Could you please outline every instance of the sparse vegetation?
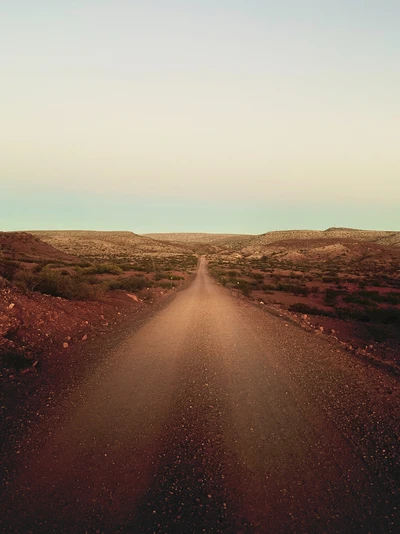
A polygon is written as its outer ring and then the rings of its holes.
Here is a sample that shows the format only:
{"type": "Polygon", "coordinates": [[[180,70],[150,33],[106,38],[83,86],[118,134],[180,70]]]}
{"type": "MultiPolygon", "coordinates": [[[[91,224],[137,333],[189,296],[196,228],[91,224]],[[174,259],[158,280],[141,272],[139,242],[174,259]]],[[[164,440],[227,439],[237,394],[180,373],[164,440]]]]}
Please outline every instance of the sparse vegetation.
{"type": "Polygon", "coordinates": [[[304,314],[317,315],[329,317],[331,317],[334,315],[330,312],[327,312],[327,311],[320,308],[314,307],[304,303],[294,303],[289,306],[289,311],[291,311],[304,314]]]}
{"type": "Polygon", "coordinates": [[[107,290],[123,290],[131,292],[139,292],[145,288],[156,287],[170,290],[192,273],[199,259],[192,253],[182,253],[178,246],[173,246],[173,255],[165,255],[166,251],[172,248],[164,242],[161,247],[163,254],[149,253],[148,246],[149,242],[155,246],[153,240],[145,239],[146,252],[125,258],[124,250],[133,243],[139,244],[143,249],[142,237],[128,232],[39,232],[50,242],[61,240],[65,249],[76,253],[82,250],[86,257],[77,258],[58,251],[29,234],[1,234],[3,255],[0,255],[0,275],[15,284],[24,291],[33,291],[56,297],[60,297],[70,300],[80,300],[97,299],[106,294],[107,290]],[[90,245],[88,249],[82,246],[82,240],[90,245]],[[119,252],[115,254],[115,246],[120,246],[119,252]],[[21,248],[30,252],[21,254],[21,248]],[[108,254],[102,254],[105,249],[108,254]]]}
{"type": "Polygon", "coordinates": [[[121,289],[126,291],[133,292],[139,291],[144,288],[152,286],[152,282],[143,277],[137,276],[133,276],[128,278],[119,278],[114,280],[109,283],[108,287],[112,290],[116,290],[121,289]]]}
{"type": "Polygon", "coordinates": [[[0,276],[10,281],[12,281],[16,274],[19,268],[19,264],[15,261],[9,260],[7,259],[3,259],[0,263],[0,276]]]}
{"type": "Polygon", "coordinates": [[[350,230],[335,230],[324,232],[273,232],[251,239],[244,248],[235,253],[210,254],[210,271],[220,284],[231,289],[237,287],[237,280],[243,280],[246,284],[246,296],[287,311],[310,316],[327,325],[328,330],[339,328],[338,321],[344,322],[351,328],[346,330],[360,337],[359,343],[375,342],[398,347],[396,352],[400,354],[400,291],[400,233],[364,232],[357,234],[350,230]],[[390,248],[385,245],[387,239],[391,244],[390,248]]]}
{"type": "Polygon", "coordinates": [[[0,255],[0,276],[27,292],[32,291],[72,300],[82,300],[117,297],[116,290],[138,294],[141,299],[151,300],[154,292],[168,291],[182,284],[195,269],[199,259],[194,250],[208,253],[210,272],[220,284],[234,292],[291,312],[305,314],[336,328],[335,320],[354,326],[354,331],[363,331],[366,344],[371,339],[378,343],[399,343],[400,284],[400,233],[366,232],[356,235],[349,230],[335,229],[324,232],[274,232],[259,236],[202,236],[199,242],[191,238],[182,243],[156,240],[126,232],[47,232],[35,234],[46,240],[47,244],[28,234],[2,234],[0,255]],[[64,253],[52,248],[50,244],[61,247],[64,253]],[[15,238],[20,241],[18,247],[14,242],[15,238]]]}
{"type": "MultiPolygon", "coordinates": [[[[122,273],[123,269],[120,266],[113,263],[101,263],[99,264],[91,265],[82,269],[85,274],[113,274],[117,275],[122,273]]],[[[125,265],[127,264],[122,264],[125,265]]]]}
{"type": "Polygon", "coordinates": [[[66,275],[58,271],[51,270],[50,268],[46,268],[37,273],[31,273],[24,271],[19,273],[15,280],[17,286],[26,290],[35,291],[52,296],[64,298],[70,300],[85,300],[99,298],[102,292],[101,286],[93,284],[93,281],[86,280],[79,276],[72,276],[67,273],[66,275]]]}

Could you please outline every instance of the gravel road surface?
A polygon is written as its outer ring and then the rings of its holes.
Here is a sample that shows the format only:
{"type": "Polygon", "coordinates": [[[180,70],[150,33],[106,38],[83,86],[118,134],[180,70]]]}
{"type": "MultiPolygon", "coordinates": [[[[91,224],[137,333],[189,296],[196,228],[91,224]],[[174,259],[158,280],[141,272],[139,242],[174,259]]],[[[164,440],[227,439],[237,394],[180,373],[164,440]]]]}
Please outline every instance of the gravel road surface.
{"type": "Polygon", "coordinates": [[[218,286],[207,273],[206,261],[202,257],[194,282],[137,329],[118,342],[67,398],[54,417],[43,419],[15,453],[16,474],[7,484],[0,503],[1,532],[70,533],[153,532],[168,533],[279,533],[294,532],[315,533],[400,532],[399,495],[396,483],[399,474],[399,380],[346,353],[321,335],[309,333],[218,286]]]}

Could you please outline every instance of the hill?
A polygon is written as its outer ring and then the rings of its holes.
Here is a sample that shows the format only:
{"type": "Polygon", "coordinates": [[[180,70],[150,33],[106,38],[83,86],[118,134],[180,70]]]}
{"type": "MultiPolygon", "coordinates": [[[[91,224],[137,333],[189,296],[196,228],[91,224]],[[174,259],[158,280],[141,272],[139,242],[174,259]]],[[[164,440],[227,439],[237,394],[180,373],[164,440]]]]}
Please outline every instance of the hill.
{"type": "Polygon", "coordinates": [[[221,245],[232,243],[237,243],[238,246],[245,243],[250,239],[255,236],[247,234],[231,234],[209,233],[152,233],[144,235],[150,238],[164,241],[168,241],[177,243],[198,244],[221,245]]]}
{"type": "Polygon", "coordinates": [[[34,231],[30,233],[52,246],[64,252],[85,258],[102,260],[113,258],[127,259],[142,255],[148,255],[167,256],[187,253],[188,248],[180,244],[167,243],[164,241],[159,241],[146,236],[141,236],[131,232],[123,231],[34,231]]]}
{"type": "Polygon", "coordinates": [[[255,237],[248,243],[247,247],[249,250],[260,249],[265,246],[277,243],[291,242],[298,241],[303,243],[306,241],[348,241],[369,242],[381,245],[387,245],[400,246],[400,232],[363,230],[342,228],[330,228],[324,231],[312,230],[289,230],[268,232],[255,237]]]}
{"type": "Polygon", "coordinates": [[[21,262],[28,262],[45,260],[47,261],[76,262],[77,258],[72,255],[60,250],[45,242],[30,233],[24,232],[0,232],[0,258],[10,260],[21,262]]]}

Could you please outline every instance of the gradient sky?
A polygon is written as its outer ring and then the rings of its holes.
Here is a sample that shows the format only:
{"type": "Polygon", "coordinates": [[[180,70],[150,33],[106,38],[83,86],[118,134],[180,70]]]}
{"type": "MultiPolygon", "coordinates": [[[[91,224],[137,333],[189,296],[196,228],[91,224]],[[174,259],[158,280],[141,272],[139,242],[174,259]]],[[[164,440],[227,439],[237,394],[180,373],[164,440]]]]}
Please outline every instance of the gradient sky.
{"type": "Polygon", "coordinates": [[[396,0],[158,0],[70,0],[0,1],[0,229],[118,229],[139,232],[199,231],[260,233],[275,229],[343,226],[400,231],[400,1],[396,0]]]}

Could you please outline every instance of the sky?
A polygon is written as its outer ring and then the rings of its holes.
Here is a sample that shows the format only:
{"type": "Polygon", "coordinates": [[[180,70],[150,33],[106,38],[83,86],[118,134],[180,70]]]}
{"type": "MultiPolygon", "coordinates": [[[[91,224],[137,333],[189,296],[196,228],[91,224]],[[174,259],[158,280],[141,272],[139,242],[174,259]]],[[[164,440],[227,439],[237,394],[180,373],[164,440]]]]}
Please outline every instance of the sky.
{"type": "Polygon", "coordinates": [[[138,233],[186,231],[242,233],[259,233],[280,229],[320,229],[337,226],[400,231],[400,2],[396,0],[151,0],[34,0],[0,1],[0,230],[61,229],[131,230],[138,233]]]}

